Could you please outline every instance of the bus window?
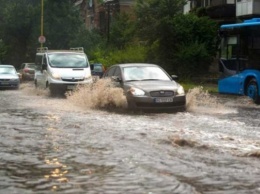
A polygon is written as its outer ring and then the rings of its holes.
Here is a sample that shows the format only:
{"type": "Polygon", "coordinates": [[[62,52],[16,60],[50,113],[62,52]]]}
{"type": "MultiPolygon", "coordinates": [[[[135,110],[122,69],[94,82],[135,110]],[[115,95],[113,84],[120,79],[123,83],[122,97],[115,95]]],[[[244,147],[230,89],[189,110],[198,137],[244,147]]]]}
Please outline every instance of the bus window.
{"type": "Polygon", "coordinates": [[[222,39],[221,44],[221,58],[226,59],[228,59],[235,58],[236,54],[237,44],[237,37],[235,36],[231,36],[233,37],[226,37],[222,39]]]}

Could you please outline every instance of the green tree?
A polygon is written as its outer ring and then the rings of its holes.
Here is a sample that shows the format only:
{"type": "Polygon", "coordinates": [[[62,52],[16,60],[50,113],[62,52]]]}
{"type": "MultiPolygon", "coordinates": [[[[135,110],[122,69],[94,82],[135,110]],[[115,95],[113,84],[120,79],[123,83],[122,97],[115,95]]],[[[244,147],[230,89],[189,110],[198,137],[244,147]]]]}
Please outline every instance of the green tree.
{"type": "Polygon", "coordinates": [[[100,50],[105,50],[106,46],[106,38],[101,36],[101,35],[98,30],[94,29],[92,30],[88,30],[84,27],[82,27],[77,36],[73,37],[75,38],[70,42],[71,47],[77,47],[79,46],[84,47],[85,51],[88,56],[90,60],[95,60],[95,54],[93,53],[100,52],[100,50]]]}
{"type": "Polygon", "coordinates": [[[110,45],[111,45],[119,49],[122,49],[128,44],[134,40],[135,25],[133,20],[131,20],[130,15],[127,14],[123,12],[124,13],[117,14],[113,19],[111,23],[110,32],[110,45]]]}
{"type": "Polygon", "coordinates": [[[44,45],[53,49],[65,49],[70,47],[71,41],[77,37],[80,32],[84,23],[80,15],[79,9],[74,5],[72,1],[56,0],[47,0],[44,6],[44,34],[46,37],[46,42],[44,45]]]}
{"type": "Polygon", "coordinates": [[[33,42],[33,38],[32,34],[35,22],[35,18],[37,7],[34,0],[28,0],[10,1],[0,0],[0,27],[1,31],[0,34],[0,38],[5,46],[5,57],[3,60],[4,63],[9,63],[18,66],[21,61],[24,61],[30,58],[28,55],[30,47],[29,45],[33,42]]]}
{"type": "MultiPolygon", "coordinates": [[[[2,49],[5,49],[5,55],[1,57],[2,62],[8,63],[17,66],[21,63],[34,61],[34,59],[36,48],[40,46],[38,39],[41,33],[41,1],[29,0],[10,1],[0,0],[0,38],[2,41],[2,49]]],[[[74,6],[73,2],[69,0],[68,1],[60,0],[44,0],[44,34],[46,38],[46,43],[43,45],[53,49],[64,49],[68,48],[81,32],[82,27],[84,23],[80,15],[80,12],[77,6],[74,6]]]]}
{"type": "Polygon", "coordinates": [[[168,71],[172,71],[186,77],[194,74],[198,75],[207,72],[209,66],[210,66],[212,59],[215,55],[215,43],[217,28],[216,23],[208,18],[204,17],[199,17],[193,14],[189,14],[183,15],[182,12],[185,1],[181,0],[172,1],[170,0],[138,0],[136,8],[138,37],[146,43],[149,49],[149,57],[151,61],[159,64],[166,68],[168,71]]]}

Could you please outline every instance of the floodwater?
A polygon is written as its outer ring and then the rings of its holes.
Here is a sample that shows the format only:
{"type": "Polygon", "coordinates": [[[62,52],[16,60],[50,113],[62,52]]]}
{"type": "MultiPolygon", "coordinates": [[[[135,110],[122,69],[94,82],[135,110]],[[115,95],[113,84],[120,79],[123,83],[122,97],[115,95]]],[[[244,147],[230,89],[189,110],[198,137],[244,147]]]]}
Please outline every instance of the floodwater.
{"type": "Polygon", "coordinates": [[[259,119],[260,107],[255,105],[245,97],[241,97],[218,95],[212,96],[198,88],[193,89],[187,94],[188,108],[187,112],[169,113],[135,113],[124,111],[125,99],[118,90],[111,92],[117,96],[110,99],[102,86],[93,92],[89,98],[89,89],[83,89],[74,94],[70,94],[66,97],[50,97],[47,91],[35,90],[31,84],[22,84],[21,90],[0,90],[0,194],[50,193],[91,194],[121,194],[125,193],[136,194],[198,194],[202,193],[213,194],[249,194],[260,193],[260,123],[259,119]],[[116,111],[112,111],[112,105],[117,106],[116,111]],[[100,98],[107,102],[100,103],[100,98]]]}

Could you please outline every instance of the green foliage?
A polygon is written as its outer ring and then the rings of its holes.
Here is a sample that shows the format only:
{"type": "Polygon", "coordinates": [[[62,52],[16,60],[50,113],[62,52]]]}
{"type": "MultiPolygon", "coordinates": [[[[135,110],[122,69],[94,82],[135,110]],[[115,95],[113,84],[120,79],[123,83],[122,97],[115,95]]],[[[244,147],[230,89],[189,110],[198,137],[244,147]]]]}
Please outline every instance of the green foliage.
{"type": "MultiPolygon", "coordinates": [[[[96,30],[87,30],[80,15],[80,11],[77,6],[74,6],[73,1],[55,0],[44,0],[44,34],[46,38],[46,43],[42,46],[46,46],[52,49],[65,49],[71,47],[84,47],[89,59],[96,62],[100,62],[107,66],[117,63],[136,62],[147,62],[156,63],[164,67],[168,71],[179,73],[181,77],[189,77],[207,72],[212,59],[215,55],[215,41],[217,29],[217,25],[211,20],[205,17],[199,17],[194,14],[181,15],[186,0],[136,0],[135,14],[136,20],[131,16],[124,13],[119,14],[111,18],[109,40],[107,43],[107,34],[103,35],[96,30]]],[[[0,61],[16,65],[22,62],[30,62],[34,60],[35,52],[36,48],[40,46],[37,39],[40,35],[41,19],[41,1],[27,0],[12,1],[0,0],[0,41],[0,61]]],[[[201,16],[205,12],[201,9],[197,14],[201,16]]]]}
{"type": "Polygon", "coordinates": [[[80,32],[81,28],[84,23],[80,16],[79,11],[74,5],[71,1],[57,0],[47,0],[45,4],[44,5],[45,10],[44,13],[44,34],[46,37],[46,41],[47,39],[45,46],[49,47],[53,49],[62,49],[69,48],[70,46],[70,41],[74,39],[80,32]]]}
{"type": "MultiPolygon", "coordinates": [[[[10,1],[0,0],[0,30],[0,38],[6,46],[4,62],[18,66],[21,62],[30,62],[34,61],[36,49],[40,44],[37,39],[41,34],[41,1],[29,0],[10,1]]],[[[64,49],[69,48],[71,43],[81,32],[82,27],[84,24],[80,16],[80,12],[71,1],[57,0],[44,0],[44,11],[43,15],[44,25],[44,35],[46,38],[46,43],[42,46],[46,46],[52,49],[64,49]]]]}
{"type": "Polygon", "coordinates": [[[177,51],[175,55],[176,59],[175,65],[176,63],[177,67],[175,70],[180,75],[182,75],[182,77],[189,78],[193,76],[198,76],[207,73],[208,71],[209,66],[211,62],[211,56],[208,51],[205,45],[205,43],[200,43],[196,41],[192,42],[188,45],[184,44],[179,46],[178,49],[178,53],[177,51]]]}
{"type": "Polygon", "coordinates": [[[99,31],[98,31],[94,29],[92,30],[88,30],[84,27],[82,27],[77,35],[71,40],[70,45],[72,47],[83,47],[85,50],[85,52],[88,56],[90,60],[94,60],[96,56],[95,55],[101,51],[99,50],[104,50],[106,45],[106,39],[100,35],[99,31]]]}
{"type": "Polygon", "coordinates": [[[2,29],[0,35],[4,45],[8,45],[5,48],[5,57],[4,62],[17,66],[21,61],[25,61],[28,57],[29,50],[29,46],[33,40],[32,34],[34,26],[37,7],[34,0],[30,0],[8,1],[0,0],[0,19],[1,17],[0,24],[0,29],[2,29]]]}
{"type": "Polygon", "coordinates": [[[108,67],[114,64],[123,63],[128,63],[143,62],[147,62],[147,49],[145,46],[137,45],[128,46],[124,49],[122,50],[114,49],[116,50],[111,50],[107,52],[104,52],[104,50],[100,50],[95,52],[95,62],[99,62],[103,64],[106,67],[108,67]]]}
{"type": "MultiPolygon", "coordinates": [[[[168,59],[172,59],[173,69],[180,73],[183,77],[197,75],[195,76],[201,75],[207,73],[209,68],[216,53],[216,48],[217,26],[215,22],[205,17],[199,17],[193,14],[188,14],[186,15],[179,15],[175,17],[172,21],[171,25],[172,29],[172,37],[171,41],[175,41],[172,43],[172,47],[174,50],[174,52],[168,55],[168,59]]],[[[163,45],[161,45],[163,49],[165,49],[163,45]]]]}
{"type": "Polygon", "coordinates": [[[4,61],[6,54],[7,49],[6,46],[0,38],[0,63],[1,65],[2,61],[4,61]]]}
{"type": "Polygon", "coordinates": [[[137,0],[136,6],[135,9],[137,20],[137,24],[138,34],[141,39],[147,41],[151,44],[155,41],[162,35],[163,35],[168,32],[163,31],[166,29],[165,24],[167,25],[168,24],[164,22],[172,18],[177,14],[182,12],[184,4],[185,4],[185,0],[173,0],[175,1],[169,0],[137,0]]]}
{"type": "MultiPolygon", "coordinates": [[[[137,27],[139,38],[143,40],[148,44],[149,52],[149,58],[152,62],[161,64],[168,71],[179,73],[181,77],[192,76],[193,74],[200,75],[207,72],[216,53],[217,24],[212,20],[206,17],[199,17],[194,14],[184,14],[180,13],[181,9],[185,2],[181,0],[174,1],[162,0],[138,0],[136,8],[137,18],[138,16],[137,27]]],[[[203,15],[202,10],[200,15],[203,15]]]]}
{"type": "Polygon", "coordinates": [[[133,40],[135,27],[134,24],[135,23],[131,20],[129,15],[125,13],[120,13],[122,14],[117,14],[113,19],[111,23],[110,30],[110,35],[109,44],[116,48],[121,49],[123,48],[133,40]]]}

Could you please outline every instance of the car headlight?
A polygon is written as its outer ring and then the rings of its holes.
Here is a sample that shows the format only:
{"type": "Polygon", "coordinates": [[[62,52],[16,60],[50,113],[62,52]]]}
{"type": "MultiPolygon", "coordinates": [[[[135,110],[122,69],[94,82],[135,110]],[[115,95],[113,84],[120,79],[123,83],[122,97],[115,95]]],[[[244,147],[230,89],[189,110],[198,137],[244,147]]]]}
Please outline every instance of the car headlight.
{"type": "Polygon", "coordinates": [[[180,84],[177,90],[178,95],[184,95],[185,93],[184,89],[180,84]]]}
{"type": "Polygon", "coordinates": [[[146,93],[142,90],[137,88],[133,88],[133,87],[129,89],[129,92],[134,96],[142,96],[146,93]]]}

